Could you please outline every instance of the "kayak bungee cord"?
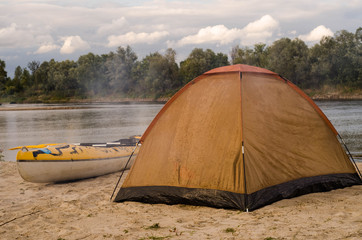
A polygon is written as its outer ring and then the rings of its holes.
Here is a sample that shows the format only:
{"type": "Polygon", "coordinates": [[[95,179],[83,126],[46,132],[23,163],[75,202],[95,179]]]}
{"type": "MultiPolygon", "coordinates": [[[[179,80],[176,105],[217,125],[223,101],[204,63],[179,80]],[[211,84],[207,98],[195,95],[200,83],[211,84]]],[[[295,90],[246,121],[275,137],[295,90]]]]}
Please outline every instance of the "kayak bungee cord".
{"type": "Polygon", "coordinates": [[[135,147],[126,163],[124,168],[123,169],[119,178],[116,185],[110,198],[110,202],[111,201],[113,197],[116,190],[117,189],[121,179],[130,161],[135,151],[139,145],[140,142],[138,141],[135,147]]]}

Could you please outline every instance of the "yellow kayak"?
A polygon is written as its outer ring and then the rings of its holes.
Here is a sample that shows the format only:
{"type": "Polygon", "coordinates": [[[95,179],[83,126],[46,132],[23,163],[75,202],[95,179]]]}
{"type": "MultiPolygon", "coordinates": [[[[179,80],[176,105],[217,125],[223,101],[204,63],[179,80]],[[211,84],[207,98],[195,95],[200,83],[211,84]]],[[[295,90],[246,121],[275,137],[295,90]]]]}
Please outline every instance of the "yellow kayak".
{"type": "Polygon", "coordinates": [[[127,166],[127,170],[131,166],[138,152],[137,143],[140,137],[132,137],[128,139],[122,139],[116,142],[100,144],[69,144],[65,143],[57,144],[46,144],[23,146],[14,148],[11,150],[20,150],[16,155],[18,170],[23,179],[30,182],[44,183],[47,182],[62,182],[99,176],[119,171],[125,168],[127,161],[131,158],[127,166]]]}

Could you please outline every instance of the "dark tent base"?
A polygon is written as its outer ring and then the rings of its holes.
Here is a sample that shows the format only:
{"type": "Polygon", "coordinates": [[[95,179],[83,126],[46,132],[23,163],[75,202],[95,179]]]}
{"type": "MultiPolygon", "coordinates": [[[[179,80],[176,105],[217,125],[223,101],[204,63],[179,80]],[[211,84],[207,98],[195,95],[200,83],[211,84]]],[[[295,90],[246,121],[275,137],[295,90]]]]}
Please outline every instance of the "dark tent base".
{"type": "Polygon", "coordinates": [[[167,186],[149,186],[121,188],[114,200],[115,202],[134,201],[155,204],[161,203],[168,204],[181,204],[216,207],[217,208],[238,209],[244,211],[247,209],[251,211],[282,199],[290,198],[314,192],[322,192],[340,188],[348,187],[354,185],[361,185],[362,181],[357,174],[334,174],[328,175],[310,177],[296,180],[269,187],[247,195],[225,191],[206,189],[187,188],[167,186]]]}

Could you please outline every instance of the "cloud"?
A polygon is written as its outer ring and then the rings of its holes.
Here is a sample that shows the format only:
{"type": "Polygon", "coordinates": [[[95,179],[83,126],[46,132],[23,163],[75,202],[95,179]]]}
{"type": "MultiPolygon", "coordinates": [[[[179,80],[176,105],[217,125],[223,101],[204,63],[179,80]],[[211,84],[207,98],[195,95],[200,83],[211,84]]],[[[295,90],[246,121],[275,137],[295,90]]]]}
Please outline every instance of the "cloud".
{"type": "Polygon", "coordinates": [[[278,27],[278,22],[269,15],[266,15],[264,16],[258,20],[255,21],[248,24],[244,29],[247,32],[252,33],[269,32],[273,30],[277,27],[278,27]]]}
{"type": "Polygon", "coordinates": [[[75,52],[76,51],[81,50],[85,50],[90,48],[89,44],[83,40],[82,40],[80,36],[69,36],[64,38],[63,37],[64,43],[62,47],[61,46],[60,53],[63,54],[70,54],[75,52]]]}
{"type": "Polygon", "coordinates": [[[299,38],[304,41],[308,42],[312,42],[319,41],[325,36],[333,36],[333,32],[328,28],[327,28],[323,25],[321,25],[315,28],[309,33],[305,35],[300,35],[299,38]]]}
{"type": "Polygon", "coordinates": [[[123,45],[130,45],[142,43],[152,44],[169,35],[170,34],[166,31],[157,31],[150,33],[140,32],[142,33],[129,32],[125,34],[116,36],[112,35],[108,37],[108,41],[109,41],[107,46],[110,47],[118,46],[123,45]]]}
{"type": "Polygon", "coordinates": [[[98,34],[103,35],[121,31],[124,26],[127,25],[127,21],[125,17],[123,17],[116,19],[112,20],[112,22],[104,25],[98,28],[97,33],[98,34]]]}
{"type": "Polygon", "coordinates": [[[279,27],[279,23],[273,18],[269,15],[266,15],[256,21],[252,22],[248,24],[242,29],[234,28],[230,29],[222,25],[209,26],[205,28],[200,29],[197,34],[187,36],[176,42],[168,41],[169,46],[182,46],[192,44],[217,43],[215,44],[225,45],[233,42],[236,40],[240,40],[242,43],[247,44],[258,42],[261,42],[272,36],[274,31],[279,27]]]}
{"type": "MultiPolygon", "coordinates": [[[[178,56],[187,56],[193,46],[208,48],[226,53],[230,52],[231,47],[239,44],[250,46],[260,42],[269,44],[274,40],[284,37],[297,37],[302,34],[306,39],[308,32],[317,26],[328,23],[328,27],[334,31],[345,29],[350,32],[355,32],[362,20],[362,1],[352,0],[347,3],[343,0],[327,1],[283,1],[279,0],[273,1],[262,0],[258,1],[219,0],[199,1],[184,0],[116,1],[93,1],[77,0],[73,1],[37,0],[27,0],[11,1],[0,1],[0,56],[20,56],[17,60],[6,61],[10,72],[18,65],[26,66],[28,59],[26,53],[40,54],[36,57],[42,60],[49,56],[39,55],[48,51],[55,58],[65,59],[60,54],[60,48],[63,54],[79,50],[75,43],[65,41],[62,36],[78,36],[89,43],[83,44],[86,48],[90,45],[95,53],[100,54],[109,51],[109,47],[125,44],[129,44],[137,53],[141,57],[169,46],[174,47],[177,52],[178,56]],[[156,36],[163,32],[162,37],[156,36]]],[[[67,58],[77,58],[76,53],[67,58]]],[[[312,34],[308,39],[313,39],[312,34]]]]}
{"type": "Polygon", "coordinates": [[[13,35],[16,31],[17,25],[14,23],[12,23],[9,27],[1,28],[0,31],[0,35],[2,38],[6,38],[5,37],[13,35]]]}
{"type": "Polygon", "coordinates": [[[33,53],[35,54],[42,54],[47,53],[60,48],[58,45],[51,43],[45,43],[45,44],[41,46],[37,49],[38,50],[33,53]]]}
{"type": "Polygon", "coordinates": [[[244,35],[242,39],[242,43],[246,45],[264,41],[272,36],[274,31],[279,27],[279,23],[273,18],[269,15],[264,16],[258,20],[250,23],[245,27],[244,26],[243,31],[244,35]]]}
{"type": "Polygon", "coordinates": [[[23,47],[27,47],[29,42],[33,42],[33,36],[29,31],[22,29],[20,29],[18,25],[15,23],[11,23],[10,26],[3,28],[0,29],[0,47],[10,48],[23,47]]]}
{"type": "Polygon", "coordinates": [[[183,38],[177,42],[177,45],[180,46],[191,44],[216,43],[218,43],[222,45],[227,44],[234,41],[235,39],[240,37],[242,34],[242,30],[236,28],[230,29],[229,29],[223,25],[217,25],[215,26],[211,26],[204,28],[200,29],[197,34],[193,35],[190,35],[183,38]]]}

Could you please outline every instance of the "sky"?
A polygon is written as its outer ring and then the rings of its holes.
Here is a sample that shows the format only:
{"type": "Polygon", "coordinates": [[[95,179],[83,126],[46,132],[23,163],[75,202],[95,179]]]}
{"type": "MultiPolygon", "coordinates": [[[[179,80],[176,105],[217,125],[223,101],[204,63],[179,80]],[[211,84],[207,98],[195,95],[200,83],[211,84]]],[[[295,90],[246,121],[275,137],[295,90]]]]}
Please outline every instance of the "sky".
{"type": "Polygon", "coordinates": [[[76,61],[80,56],[91,52],[95,54],[105,54],[116,51],[118,47],[131,46],[140,60],[147,55],[155,52],[164,53],[167,48],[173,48],[176,52],[178,61],[184,60],[194,48],[212,49],[215,53],[222,52],[229,55],[233,46],[250,47],[257,43],[265,43],[269,45],[280,38],[287,37],[292,39],[299,38],[306,42],[309,46],[318,43],[323,36],[333,36],[337,31],[344,30],[354,33],[362,24],[362,0],[305,0],[301,1],[285,0],[179,0],[108,0],[104,1],[84,0],[0,0],[0,59],[6,62],[8,76],[13,76],[14,70],[17,66],[26,67],[29,62],[34,60],[42,62],[51,60],[62,61],[68,59],[76,61]]]}

